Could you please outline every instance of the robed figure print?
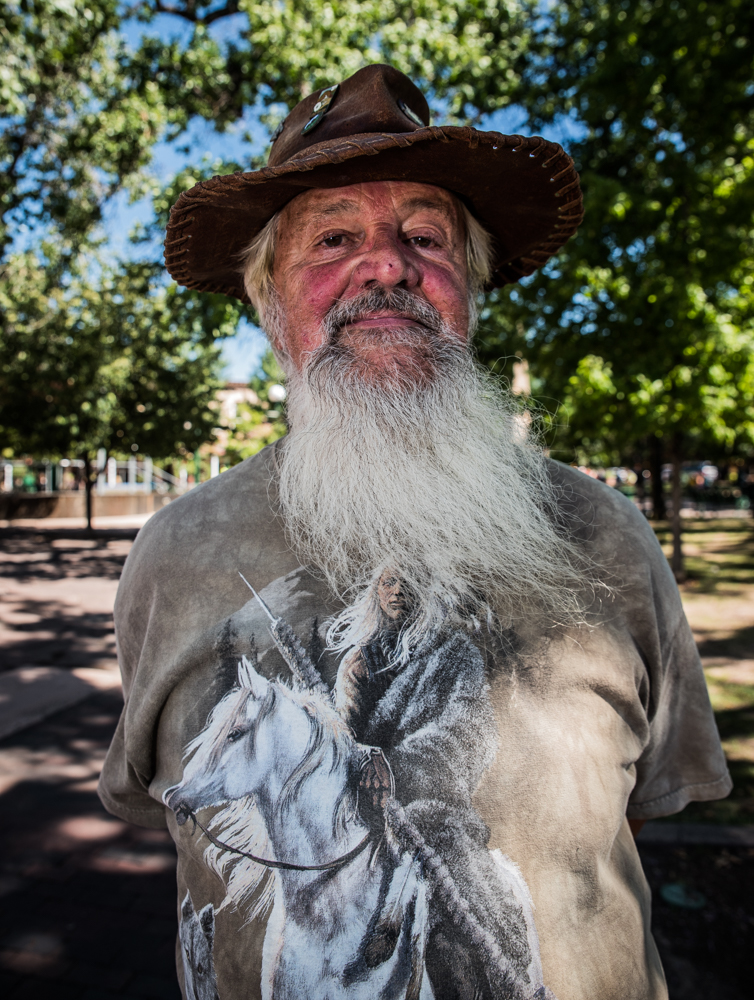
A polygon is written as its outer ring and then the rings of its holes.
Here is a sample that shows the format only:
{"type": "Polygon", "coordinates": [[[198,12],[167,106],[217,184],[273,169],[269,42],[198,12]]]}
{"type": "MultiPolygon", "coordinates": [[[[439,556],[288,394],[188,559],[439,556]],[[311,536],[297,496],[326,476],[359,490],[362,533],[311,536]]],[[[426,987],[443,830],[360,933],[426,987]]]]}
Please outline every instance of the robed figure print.
{"type": "Polygon", "coordinates": [[[186,745],[182,779],[163,796],[181,824],[192,819],[208,842],[204,859],[225,881],[228,902],[252,916],[266,915],[261,991],[265,1000],[401,1000],[555,1000],[543,983],[532,903],[523,878],[512,860],[486,847],[490,833],[472,806],[472,796],[498,747],[483,657],[466,631],[440,628],[399,663],[394,656],[396,640],[409,609],[399,576],[388,569],[375,575],[371,634],[343,654],[333,692],[312,680],[316,667],[301,643],[271,614],[271,631],[294,676],[292,681],[264,677],[252,651],[239,662],[236,683],[215,705],[204,728],[186,745]],[[201,811],[217,809],[206,824],[201,811]]]}

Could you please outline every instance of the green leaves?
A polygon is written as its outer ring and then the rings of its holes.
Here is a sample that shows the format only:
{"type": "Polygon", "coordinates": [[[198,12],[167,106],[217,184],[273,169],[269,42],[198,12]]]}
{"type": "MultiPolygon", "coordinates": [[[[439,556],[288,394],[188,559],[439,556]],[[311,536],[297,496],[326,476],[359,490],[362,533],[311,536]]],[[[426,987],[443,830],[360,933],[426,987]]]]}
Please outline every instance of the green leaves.
{"type": "Polygon", "coordinates": [[[150,84],[130,71],[125,46],[115,31],[119,23],[116,3],[100,0],[89,5],[36,0],[6,3],[0,13],[0,35],[4,56],[0,82],[0,104],[4,109],[0,130],[0,252],[6,252],[16,235],[32,232],[37,238],[57,234],[72,244],[88,237],[101,218],[103,202],[148,163],[152,146],[163,131],[169,117],[150,84]]]}
{"type": "Polygon", "coordinates": [[[217,434],[223,441],[225,463],[233,465],[253,455],[285,434],[287,430],[285,418],[284,390],[280,392],[284,374],[273,357],[272,351],[268,349],[263,357],[258,373],[253,376],[249,384],[256,398],[256,402],[239,402],[234,416],[224,422],[217,434]]]}
{"type": "Polygon", "coordinates": [[[497,347],[493,325],[519,323],[525,331],[515,344],[529,359],[543,393],[562,401],[560,444],[564,457],[616,462],[631,455],[650,436],[684,435],[699,448],[729,449],[754,445],[754,426],[745,401],[754,344],[751,298],[739,291],[754,263],[754,188],[751,181],[754,132],[753,9],[737,0],[636,0],[577,0],[552,6],[552,22],[536,35],[536,53],[523,75],[521,95],[535,124],[544,129],[560,115],[569,114],[584,126],[583,138],[570,146],[581,172],[586,216],[579,234],[551,266],[521,289],[503,291],[492,304],[483,351],[488,358],[497,347]]]}
{"type": "Polygon", "coordinates": [[[102,446],[112,453],[129,453],[135,449],[159,458],[194,449],[211,437],[214,419],[210,406],[221,384],[219,350],[214,340],[236,327],[239,310],[219,297],[204,297],[198,309],[191,296],[163,287],[153,266],[135,264],[116,271],[87,254],[65,259],[66,284],[56,282],[55,266],[46,268],[32,251],[10,257],[0,276],[0,306],[5,318],[0,355],[0,439],[5,447],[46,456],[90,455],[102,446]]]}

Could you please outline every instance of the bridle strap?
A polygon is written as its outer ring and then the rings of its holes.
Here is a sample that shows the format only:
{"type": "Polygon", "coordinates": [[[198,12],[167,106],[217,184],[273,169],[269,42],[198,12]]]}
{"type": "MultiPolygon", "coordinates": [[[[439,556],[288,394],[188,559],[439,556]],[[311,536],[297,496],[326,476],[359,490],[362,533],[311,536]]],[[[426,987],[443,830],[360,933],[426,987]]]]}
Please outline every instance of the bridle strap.
{"type": "Polygon", "coordinates": [[[261,858],[250,853],[235,848],[214,837],[198,819],[194,812],[186,812],[188,816],[214,846],[250,860],[264,867],[289,871],[325,871],[340,867],[357,857],[366,847],[371,837],[371,833],[368,833],[357,846],[347,853],[332,861],[316,865],[303,865],[261,858]]]}

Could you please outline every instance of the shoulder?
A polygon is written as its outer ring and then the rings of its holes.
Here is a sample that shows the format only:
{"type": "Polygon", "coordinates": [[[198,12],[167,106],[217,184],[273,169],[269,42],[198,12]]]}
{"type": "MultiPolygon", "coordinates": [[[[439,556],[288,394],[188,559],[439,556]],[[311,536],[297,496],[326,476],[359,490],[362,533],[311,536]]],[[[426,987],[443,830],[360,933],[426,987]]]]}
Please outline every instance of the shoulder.
{"type": "Polygon", "coordinates": [[[593,547],[614,551],[620,546],[629,546],[635,551],[639,548],[649,558],[664,558],[651,525],[633,502],[619,491],[581,472],[577,469],[548,459],[548,470],[555,493],[556,515],[572,537],[593,547]]]}
{"type": "Polygon", "coordinates": [[[274,445],[222,474],[192,489],[157,512],[140,530],[126,564],[128,571],[136,566],[154,565],[167,558],[174,562],[189,559],[195,564],[209,558],[214,562],[224,552],[232,537],[245,541],[279,529],[274,509],[276,490],[274,445]]]}
{"type": "Polygon", "coordinates": [[[571,538],[584,550],[601,581],[609,587],[612,594],[603,611],[607,617],[624,623],[636,640],[640,634],[662,632],[662,647],[667,648],[684,617],[679,592],[669,565],[651,525],[634,503],[618,491],[568,466],[550,460],[548,467],[555,490],[556,516],[571,538]]]}
{"type": "Polygon", "coordinates": [[[286,543],[282,525],[275,512],[276,484],[273,446],[210,481],[196,487],[155,514],[140,531],[124,567],[115,605],[115,620],[120,642],[125,644],[127,633],[140,638],[149,618],[156,624],[155,617],[190,618],[195,625],[216,613],[221,619],[227,612],[228,599],[238,601],[239,571],[252,578],[260,586],[298,566],[286,543]]]}
{"type": "Polygon", "coordinates": [[[237,529],[254,530],[270,520],[273,515],[275,476],[274,445],[220,475],[195,487],[160,510],[147,522],[138,535],[132,553],[140,556],[157,551],[166,546],[174,553],[176,549],[192,551],[207,538],[225,533],[232,524],[237,529]]]}

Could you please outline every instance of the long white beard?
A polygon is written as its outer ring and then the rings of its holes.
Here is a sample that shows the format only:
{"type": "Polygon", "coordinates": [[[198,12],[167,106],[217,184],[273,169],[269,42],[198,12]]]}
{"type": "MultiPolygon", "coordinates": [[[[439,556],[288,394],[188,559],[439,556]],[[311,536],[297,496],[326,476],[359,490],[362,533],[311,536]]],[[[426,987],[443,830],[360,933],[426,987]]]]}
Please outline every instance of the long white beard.
{"type": "Polygon", "coordinates": [[[446,625],[479,627],[482,622],[503,629],[537,619],[572,624],[583,617],[583,595],[588,573],[584,558],[553,521],[556,498],[541,449],[531,442],[518,404],[447,330],[423,333],[404,329],[366,333],[416,345],[421,365],[396,364],[370,379],[351,347],[338,346],[336,337],[309,357],[303,373],[289,367],[288,417],[291,431],[284,444],[280,470],[280,505],[290,538],[304,560],[321,570],[333,590],[349,603],[330,629],[331,642],[340,650],[366,642],[381,625],[376,585],[385,569],[400,576],[410,609],[400,633],[397,660],[446,625]]]}

